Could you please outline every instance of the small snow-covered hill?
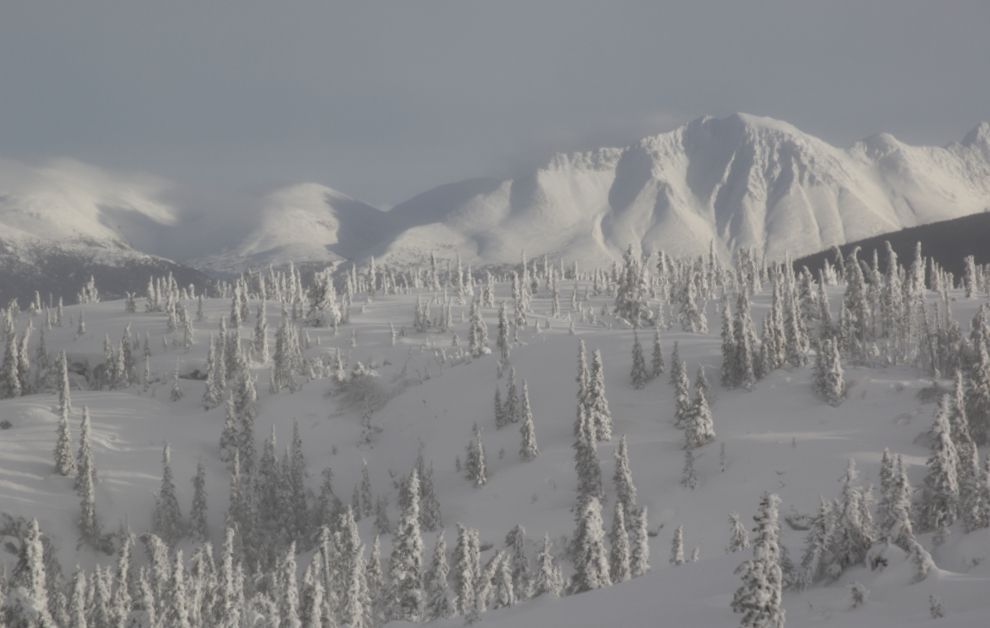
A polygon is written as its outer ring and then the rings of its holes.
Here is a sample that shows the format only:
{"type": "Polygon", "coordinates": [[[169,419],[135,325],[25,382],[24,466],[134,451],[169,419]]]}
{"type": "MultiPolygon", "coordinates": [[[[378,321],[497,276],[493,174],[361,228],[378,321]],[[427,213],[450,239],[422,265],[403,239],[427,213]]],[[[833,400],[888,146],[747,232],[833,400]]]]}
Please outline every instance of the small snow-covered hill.
{"type": "Polygon", "coordinates": [[[741,248],[755,248],[772,259],[808,254],[834,245],[931,222],[977,213],[990,207],[990,125],[981,124],[961,142],[942,148],[908,146],[885,134],[872,136],[843,151],[782,122],[739,113],[724,119],[704,117],[670,132],[643,139],[631,147],[555,156],[547,166],[521,178],[502,182],[470,182],[438,188],[395,207],[389,214],[390,222],[404,227],[374,251],[388,260],[416,259],[429,250],[455,251],[472,264],[516,262],[522,248],[530,255],[551,254],[591,266],[619,258],[627,245],[644,252],[662,250],[677,257],[705,253],[712,241],[725,259],[741,248]]]}

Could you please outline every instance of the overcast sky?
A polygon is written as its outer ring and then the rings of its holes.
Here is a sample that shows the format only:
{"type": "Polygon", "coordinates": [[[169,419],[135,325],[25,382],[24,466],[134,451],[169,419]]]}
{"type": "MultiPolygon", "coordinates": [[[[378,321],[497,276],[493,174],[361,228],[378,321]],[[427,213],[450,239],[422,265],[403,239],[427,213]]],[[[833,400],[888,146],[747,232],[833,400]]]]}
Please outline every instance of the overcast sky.
{"type": "Polygon", "coordinates": [[[627,144],[704,114],[723,116],[739,111],[782,119],[839,147],[884,130],[909,143],[945,145],[990,116],[990,1],[828,0],[693,2],[548,0],[434,1],[231,0],[7,1],[0,13],[0,156],[30,162],[65,156],[110,169],[159,175],[186,186],[214,191],[254,189],[312,180],[374,204],[387,207],[442,183],[478,176],[505,176],[543,162],[552,152],[627,144]]]}

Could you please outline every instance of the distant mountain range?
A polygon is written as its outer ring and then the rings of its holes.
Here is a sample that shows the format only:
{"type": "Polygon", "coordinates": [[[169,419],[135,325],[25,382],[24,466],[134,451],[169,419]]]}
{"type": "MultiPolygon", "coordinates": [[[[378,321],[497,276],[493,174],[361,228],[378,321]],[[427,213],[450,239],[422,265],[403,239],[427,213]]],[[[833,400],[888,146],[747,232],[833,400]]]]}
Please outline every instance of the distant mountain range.
{"type": "MultiPolygon", "coordinates": [[[[514,180],[474,179],[440,186],[384,211],[321,185],[309,183],[278,189],[256,200],[256,206],[235,213],[191,215],[188,209],[165,202],[169,186],[160,180],[117,177],[74,161],[62,160],[40,169],[0,162],[0,302],[15,288],[1,277],[44,265],[45,250],[91,260],[96,267],[136,263],[154,253],[215,276],[229,276],[253,268],[294,263],[320,267],[350,260],[363,265],[373,255],[383,264],[405,265],[426,259],[431,251],[442,257],[460,256],[475,267],[518,262],[521,254],[562,258],[588,268],[612,263],[630,245],[639,253],[661,250],[678,257],[705,253],[712,241],[726,262],[741,248],[756,249],[771,259],[794,258],[865,238],[990,210],[990,125],[982,122],[962,140],[941,148],[907,146],[886,133],[872,136],[841,150],[778,120],[737,114],[724,119],[702,117],[673,131],[643,139],[635,145],[553,157],[546,166],[514,180]]],[[[53,277],[47,277],[51,289],[64,290],[53,277]]]]}

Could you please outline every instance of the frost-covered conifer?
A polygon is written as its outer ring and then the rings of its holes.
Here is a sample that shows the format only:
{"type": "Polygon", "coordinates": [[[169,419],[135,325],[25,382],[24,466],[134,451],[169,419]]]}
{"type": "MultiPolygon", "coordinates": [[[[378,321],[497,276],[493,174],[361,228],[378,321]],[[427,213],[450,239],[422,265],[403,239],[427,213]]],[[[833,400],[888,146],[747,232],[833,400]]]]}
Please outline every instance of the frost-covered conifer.
{"type": "Polygon", "coordinates": [[[164,609],[163,624],[172,628],[190,628],[188,606],[184,576],[183,553],[179,549],[176,553],[171,575],[162,604],[164,609]]]}
{"type": "MultiPolygon", "coordinates": [[[[690,382],[688,378],[686,363],[680,361],[676,370],[676,378],[673,383],[675,387],[675,426],[680,427],[685,427],[686,423],[692,411],[692,402],[690,398],[690,382]]],[[[672,368],[672,374],[675,369],[672,368]]]]}
{"type": "Polygon", "coordinates": [[[221,434],[219,447],[220,451],[219,455],[222,462],[233,462],[234,453],[238,448],[238,438],[235,409],[232,394],[225,403],[225,419],[221,434]]]}
{"type": "Polygon", "coordinates": [[[631,378],[634,389],[640,389],[644,388],[650,377],[647,369],[642,346],[638,339],[638,335],[634,330],[634,341],[632,351],[632,361],[631,378]]]}
{"type": "Polygon", "coordinates": [[[379,493],[378,497],[375,504],[375,517],[374,526],[377,533],[382,535],[391,533],[391,526],[387,512],[388,501],[385,495],[379,493]]]}
{"type": "MultiPolygon", "coordinates": [[[[802,558],[797,579],[797,585],[799,589],[804,590],[830,573],[829,568],[836,558],[832,553],[834,536],[836,527],[836,515],[834,511],[832,502],[821,497],[819,512],[812,522],[810,530],[806,538],[806,546],[802,558]]],[[[834,574],[841,573],[841,568],[837,565],[834,574]]]]}
{"type": "Polygon", "coordinates": [[[634,578],[645,574],[649,569],[649,557],[648,508],[644,506],[636,510],[628,523],[630,530],[630,543],[631,547],[630,560],[630,575],[634,578]]]}
{"type": "MultiPolygon", "coordinates": [[[[60,415],[57,431],[57,440],[54,452],[55,466],[56,473],[63,476],[68,476],[76,473],[76,462],[72,452],[72,446],[68,420],[68,416],[69,410],[67,404],[61,404],[60,415]]],[[[66,390],[65,394],[67,399],[68,392],[66,390]]]]}
{"type": "Polygon", "coordinates": [[[840,405],[845,395],[845,383],[843,379],[843,371],[841,367],[837,343],[830,338],[820,340],[816,362],[813,386],[815,390],[829,405],[836,406],[840,405]]]}
{"type": "Polygon", "coordinates": [[[502,365],[508,363],[511,351],[511,343],[509,337],[509,324],[507,314],[506,305],[503,300],[500,304],[498,316],[498,333],[496,345],[500,352],[502,365]]]}
{"type": "Polygon", "coordinates": [[[679,566],[685,563],[683,543],[683,526],[678,526],[673,537],[671,547],[671,553],[669,561],[672,565],[679,566]]]}
{"type": "Polygon", "coordinates": [[[432,464],[425,472],[422,481],[423,493],[420,514],[421,528],[426,531],[433,532],[441,529],[443,527],[439,501],[434,482],[434,474],[432,464]]]}
{"type": "Polygon", "coordinates": [[[733,612],[743,613],[742,626],[757,628],[767,628],[771,626],[784,628],[784,611],[782,607],[783,574],[779,564],[780,550],[778,543],[779,526],[777,508],[780,498],[773,494],[765,493],[761,501],[759,514],[754,518],[757,523],[755,540],[753,544],[753,559],[744,562],[736,571],[741,574],[743,584],[735,593],[731,605],[733,612]]]}
{"type": "Polygon", "coordinates": [[[537,457],[539,453],[539,449],[536,441],[535,428],[529,401],[528,388],[528,384],[524,378],[522,388],[521,411],[521,416],[522,424],[520,430],[522,438],[520,448],[520,454],[523,459],[527,461],[531,461],[537,457]]]}
{"type": "Polygon", "coordinates": [[[36,519],[32,519],[28,525],[28,532],[21,544],[16,565],[6,592],[6,599],[0,599],[0,621],[11,628],[32,627],[46,628],[55,626],[49,607],[46,570],[43,557],[44,553],[40,529],[36,519]]]}
{"type": "Polygon", "coordinates": [[[389,575],[390,598],[392,602],[390,616],[395,619],[415,622],[419,621],[423,607],[422,574],[422,563],[423,543],[420,532],[418,495],[420,490],[418,473],[414,468],[408,480],[403,484],[401,502],[403,506],[393,539],[393,547],[390,560],[389,575]]]}
{"type": "Polygon", "coordinates": [[[206,510],[207,512],[207,504],[205,486],[205,467],[201,456],[197,465],[197,470],[196,474],[191,481],[194,487],[194,492],[190,516],[191,531],[194,538],[205,544],[209,539],[206,510]]]}
{"type": "Polygon", "coordinates": [[[589,420],[594,429],[595,437],[600,441],[612,440],[612,419],[605,394],[603,365],[600,349],[593,352],[592,364],[588,379],[588,384],[585,402],[588,410],[589,420]]]}
{"type": "Polygon", "coordinates": [[[711,442],[715,439],[712,416],[703,389],[699,388],[696,392],[696,396],[684,418],[685,442],[686,449],[691,450],[711,442]]]}
{"type": "Polygon", "coordinates": [[[835,509],[835,529],[833,539],[834,564],[842,571],[851,566],[863,563],[870,548],[876,540],[876,530],[869,511],[869,492],[864,493],[861,487],[856,484],[858,477],[855,460],[850,457],[846,472],[842,478],[843,485],[842,492],[835,509]]]}
{"type": "Polygon", "coordinates": [[[453,597],[453,592],[447,582],[448,575],[450,571],[446,556],[446,545],[442,529],[437,536],[430,567],[424,578],[424,585],[426,601],[424,609],[423,619],[427,622],[448,618],[454,614],[453,597]]]}
{"type": "Polygon", "coordinates": [[[173,373],[173,379],[172,388],[170,394],[170,399],[174,402],[179,400],[183,397],[183,393],[179,383],[179,362],[177,357],[175,369],[173,373]]]}
{"type": "Polygon", "coordinates": [[[575,570],[569,589],[573,593],[579,593],[611,585],[608,560],[604,545],[605,534],[600,514],[601,504],[593,495],[582,507],[573,541],[574,568],[575,570]]]}
{"type": "Polygon", "coordinates": [[[500,388],[496,385],[494,404],[496,429],[503,427],[508,423],[505,413],[505,409],[502,402],[500,388]]]}
{"type": "Polygon", "coordinates": [[[630,544],[625,522],[624,511],[621,503],[617,501],[614,510],[614,515],[611,533],[610,563],[610,578],[612,583],[618,583],[627,580],[631,577],[630,566],[630,544]]]}
{"type": "Polygon", "coordinates": [[[473,429],[475,438],[467,447],[467,453],[465,463],[465,472],[467,479],[471,480],[476,488],[483,486],[487,481],[487,472],[484,447],[481,436],[481,430],[475,422],[473,429]]]}
{"type": "Polygon", "coordinates": [[[478,577],[476,565],[476,561],[473,556],[471,531],[461,524],[457,523],[458,539],[453,554],[452,575],[454,593],[453,604],[454,610],[457,615],[467,615],[475,606],[475,582],[478,577]]]}
{"type": "Polygon", "coordinates": [[[652,359],[652,377],[656,378],[665,371],[665,365],[660,334],[659,324],[654,330],[652,359]]]}
{"type": "Polygon", "coordinates": [[[622,504],[625,520],[631,523],[636,509],[636,500],[637,492],[633,482],[629,461],[628,451],[625,434],[620,439],[619,445],[613,453],[615,461],[615,467],[613,478],[617,496],[617,504],[622,504]]]}
{"type": "Polygon", "coordinates": [[[731,553],[749,548],[749,537],[748,532],[739,519],[739,515],[736,511],[729,514],[730,532],[730,540],[727,548],[727,552],[731,553]]]}
{"type": "Polygon", "coordinates": [[[184,526],[174,484],[170,461],[170,448],[166,442],[163,451],[162,462],[163,472],[161,488],[155,499],[156,505],[154,523],[154,533],[158,536],[167,544],[172,546],[183,536],[184,526]]]}
{"type": "Polygon", "coordinates": [[[583,507],[591,498],[604,499],[600,465],[597,453],[597,445],[590,419],[587,411],[582,405],[580,409],[581,415],[580,430],[574,446],[575,452],[575,461],[578,480],[578,494],[577,501],[579,513],[583,511],[583,507]]]}
{"type": "Polygon", "coordinates": [[[952,441],[949,419],[952,409],[952,401],[950,395],[944,395],[937,412],[932,430],[933,441],[931,447],[931,453],[927,462],[929,472],[924,481],[924,492],[919,511],[919,525],[924,530],[941,530],[951,525],[956,519],[958,514],[959,490],[957,471],[959,464],[957,450],[952,441]]]}
{"type": "Polygon", "coordinates": [[[512,423],[516,423],[520,420],[519,397],[516,382],[515,369],[511,368],[509,373],[509,377],[507,387],[507,395],[503,407],[503,419],[505,424],[512,423]]]}
{"type": "Polygon", "coordinates": [[[20,396],[22,391],[20,380],[18,376],[18,358],[19,354],[17,346],[15,333],[7,335],[2,365],[0,368],[0,397],[9,398],[20,396]]]}
{"type": "Polygon", "coordinates": [[[537,565],[532,584],[531,597],[537,597],[543,595],[559,596],[563,588],[563,578],[559,567],[556,563],[552,551],[552,544],[547,533],[540,551],[537,556],[537,565]]]}

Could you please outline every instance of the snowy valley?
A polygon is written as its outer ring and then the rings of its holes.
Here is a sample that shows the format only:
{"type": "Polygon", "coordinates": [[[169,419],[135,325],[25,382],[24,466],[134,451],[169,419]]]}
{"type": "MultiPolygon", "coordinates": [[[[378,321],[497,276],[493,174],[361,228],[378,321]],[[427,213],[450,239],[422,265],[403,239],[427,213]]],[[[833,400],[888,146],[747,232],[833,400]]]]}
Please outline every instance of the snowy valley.
{"type": "Polygon", "coordinates": [[[786,613],[786,625],[886,626],[937,625],[981,626],[990,614],[990,492],[986,467],[990,398],[989,269],[972,263],[957,285],[923,259],[846,260],[815,278],[743,252],[730,267],[717,254],[681,259],[629,251],[619,266],[596,268],[536,257],[498,274],[468,273],[456,257],[409,268],[364,266],[304,283],[294,272],[252,272],[205,295],[157,275],[138,299],[87,302],[55,309],[39,302],[4,312],[6,349],[0,385],[0,496],[7,621],[52,614],[60,625],[207,626],[461,625],[478,620],[492,626],[739,625],[746,611],[762,622],[786,613]]]}

